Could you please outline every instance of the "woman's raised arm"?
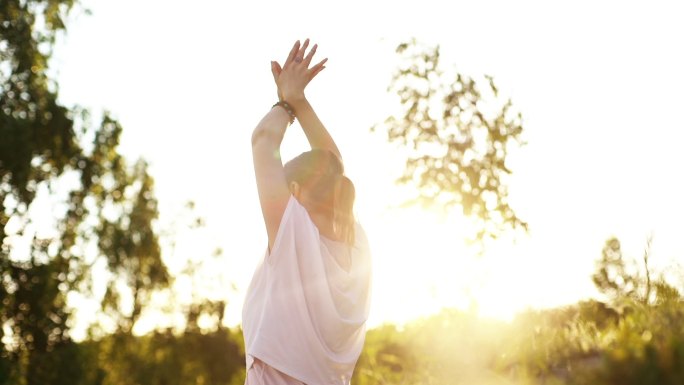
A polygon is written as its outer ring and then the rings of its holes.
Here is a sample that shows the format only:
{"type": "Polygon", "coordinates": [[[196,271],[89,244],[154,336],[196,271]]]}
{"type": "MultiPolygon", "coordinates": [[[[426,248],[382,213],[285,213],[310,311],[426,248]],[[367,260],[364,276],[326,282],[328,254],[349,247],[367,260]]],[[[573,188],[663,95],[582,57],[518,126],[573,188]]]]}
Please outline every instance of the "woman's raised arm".
{"type": "Polygon", "coordinates": [[[272,70],[278,89],[278,96],[292,107],[312,149],[322,149],[329,150],[341,160],[342,158],[339,150],[332,137],[323,124],[304,94],[304,89],[310,80],[325,68],[326,58],[310,68],[309,66],[317,49],[317,45],[313,46],[307,55],[306,51],[309,45],[309,39],[306,39],[302,46],[297,41],[283,67],[276,62],[272,62],[272,70]]]}
{"type": "MultiPolygon", "coordinates": [[[[257,125],[252,134],[252,143],[253,161],[259,198],[268,236],[269,249],[273,246],[283,214],[291,195],[280,156],[280,148],[286,128],[293,118],[289,109],[294,107],[289,100],[281,98],[281,102],[288,101],[273,106],[257,125]]],[[[292,100],[301,102],[306,85],[322,70],[325,60],[310,68],[309,67],[315,48],[304,59],[303,55],[308,45],[308,40],[301,48],[299,41],[295,43],[283,67],[272,61],[272,71],[279,87],[278,92],[280,97],[281,92],[292,100]]],[[[308,140],[312,143],[318,143],[315,148],[327,148],[340,156],[332,140],[320,123],[320,128],[311,129],[314,137],[308,140]]],[[[319,120],[312,111],[308,114],[303,106],[302,111],[309,127],[314,126],[313,120],[319,120]]],[[[307,132],[307,138],[311,135],[307,132]]]]}
{"type": "Polygon", "coordinates": [[[252,135],[252,148],[254,168],[259,199],[268,236],[269,251],[275,241],[280,222],[288,202],[290,194],[285,175],[279,149],[290,118],[287,111],[280,107],[273,107],[262,119],[255,128],[252,135]]]}

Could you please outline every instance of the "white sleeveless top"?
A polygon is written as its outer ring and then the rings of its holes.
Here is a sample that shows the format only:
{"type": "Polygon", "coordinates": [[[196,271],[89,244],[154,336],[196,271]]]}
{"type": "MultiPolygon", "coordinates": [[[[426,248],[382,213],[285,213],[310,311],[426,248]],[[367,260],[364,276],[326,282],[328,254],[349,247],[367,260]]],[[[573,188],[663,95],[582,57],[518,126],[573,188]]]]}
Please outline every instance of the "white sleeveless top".
{"type": "Polygon", "coordinates": [[[255,357],[281,372],[310,385],[349,384],[356,363],[362,350],[365,337],[365,324],[369,314],[371,279],[370,252],[366,235],[357,222],[355,232],[355,244],[352,249],[344,243],[327,239],[321,235],[304,207],[292,195],[284,212],[270,255],[266,253],[257,267],[246,295],[242,315],[247,369],[251,368],[255,357]],[[348,260],[351,251],[351,266],[345,270],[337,260],[348,260]]]}

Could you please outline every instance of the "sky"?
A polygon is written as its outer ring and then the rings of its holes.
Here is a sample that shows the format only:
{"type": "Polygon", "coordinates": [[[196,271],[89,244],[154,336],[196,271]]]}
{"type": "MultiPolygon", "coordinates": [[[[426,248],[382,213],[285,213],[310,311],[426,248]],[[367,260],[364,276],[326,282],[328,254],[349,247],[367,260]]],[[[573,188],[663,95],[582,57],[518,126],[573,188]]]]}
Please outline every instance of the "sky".
{"type": "MultiPolygon", "coordinates": [[[[347,172],[357,187],[356,214],[369,235],[374,261],[373,302],[369,324],[401,323],[437,312],[442,307],[474,308],[482,315],[506,319],[522,309],[558,306],[597,296],[590,278],[606,238],[618,236],[628,257],[641,258],[648,235],[653,234],[652,263],[683,278],[684,247],[679,236],[684,209],[681,170],[684,160],[681,110],[684,103],[684,58],[681,54],[682,12],[675,2],[593,1],[554,2],[532,1],[415,1],[275,2],[83,0],[91,15],[77,10],[68,22],[69,33],[59,41],[52,64],[62,103],[109,111],[124,125],[121,149],[132,160],[142,157],[149,162],[160,204],[160,226],[173,222],[188,199],[196,202],[196,213],[205,218],[206,228],[176,233],[176,248],[164,254],[170,270],[177,273],[187,259],[204,260],[201,283],[178,282],[181,302],[191,300],[192,289],[214,299],[228,300],[226,323],[239,324],[242,297],[266,242],[251,165],[250,133],[277,98],[269,61],[284,59],[295,40],[309,38],[320,46],[316,57],[329,59],[325,70],[309,85],[306,95],[340,146],[347,172]],[[371,133],[370,128],[398,110],[397,98],[386,91],[397,63],[396,44],[413,38],[441,48],[441,65],[471,76],[491,75],[523,115],[525,146],[511,154],[510,204],[530,226],[529,234],[515,239],[505,237],[480,258],[464,245],[467,223],[455,213],[398,207],[407,191],[394,183],[404,166],[401,154],[381,133],[371,133]],[[223,255],[211,258],[212,250],[221,247],[223,255]]],[[[285,161],[308,147],[297,123],[288,129],[282,151],[285,161]]],[[[139,333],[174,320],[151,312],[139,328],[139,333]]],[[[93,318],[93,304],[79,298],[77,322],[93,318]]],[[[159,308],[172,299],[160,297],[154,300],[159,308]]]]}

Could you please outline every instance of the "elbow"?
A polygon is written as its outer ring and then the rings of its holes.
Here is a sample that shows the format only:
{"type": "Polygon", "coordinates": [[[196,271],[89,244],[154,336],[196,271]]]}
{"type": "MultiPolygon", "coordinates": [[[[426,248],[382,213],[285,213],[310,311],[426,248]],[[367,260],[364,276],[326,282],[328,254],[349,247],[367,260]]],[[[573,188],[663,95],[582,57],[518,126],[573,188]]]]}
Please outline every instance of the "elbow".
{"type": "Polygon", "coordinates": [[[257,125],[257,126],[254,130],[251,137],[251,143],[253,148],[255,147],[262,142],[267,139],[268,135],[268,131],[261,125],[257,125]]]}
{"type": "Polygon", "coordinates": [[[258,125],[253,131],[252,134],[251,139],[251,143],[252,147],[255,147],[258,142],[260,138],[263,134],[263,129],[262,131],[258,125]]]}
{"type": "Polygon", "coordinates": [[[251,140],[252,148],[259,147],[279,147],[280,142],[282,139],[282,135],[279,141],[277,136],[279,136],[266,126],[261,124],[259,124],[254,130],[252,134],[251,140]]]}
{"type": "Polygon", "coordinates": [[[270,147],[279,148],[285,132],[286,126],[286,121],[279,119],[273,116],[272,109],[271,113],[267,114],[256,126],[252,134],[251,142],[253,147],[257,146],[262,147],[270,147]]]}
{"type": "Polygon", "coordinates": [[[283,138],[286,127],[286,123],[283,119],[278,119],[273,115],[273,111],[277,111],[282,109],[273,110],[273,108],[256,126],[252,134],[251,142],[253,147],[257,146],[262,147],[266,146],[271,147],[279,148],[281,142],[283,138]]]}

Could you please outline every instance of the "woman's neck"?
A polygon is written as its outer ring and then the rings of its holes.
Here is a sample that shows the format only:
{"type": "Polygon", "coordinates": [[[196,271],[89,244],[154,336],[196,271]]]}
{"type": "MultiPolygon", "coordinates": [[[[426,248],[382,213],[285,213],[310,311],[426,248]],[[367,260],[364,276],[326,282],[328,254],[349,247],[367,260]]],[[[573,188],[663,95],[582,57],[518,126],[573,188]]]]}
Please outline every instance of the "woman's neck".
{"type": "Polygon", "coordinates": [[[323,214],[314,212],[310,212],[309,214],[312,220],[318,229],[320,234],[329,239],[338,240],[338,236],[335,234],[333,222],[329,217],[323,214]]]}

